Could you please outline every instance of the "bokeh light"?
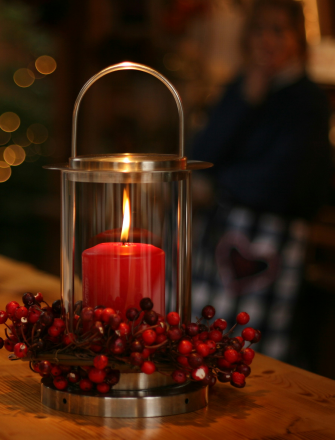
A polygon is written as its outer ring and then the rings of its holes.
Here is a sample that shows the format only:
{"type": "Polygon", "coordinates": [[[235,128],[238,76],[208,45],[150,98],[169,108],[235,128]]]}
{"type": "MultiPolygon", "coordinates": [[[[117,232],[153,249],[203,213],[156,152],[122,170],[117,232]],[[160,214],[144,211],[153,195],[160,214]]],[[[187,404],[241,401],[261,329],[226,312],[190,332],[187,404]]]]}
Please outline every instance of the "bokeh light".
{"type": "Polygon", "coordinates": [[[35,123],[30,126],[27,130],[27,137],[31,143],[38,144],[40,144],[46,141],[48,137],[48,132],[47,128],[43,125],[38,123],[35,123]]]}
{"type": "MultiPolygon", "coordinates": [[[[15,132],[12,137],[13,143],[14,143],[22,147],[26,147],[30,145],[31,143],[27,137],[26,134],[27,133],[23,133],[15,132]]],[[[1,141],[0,143],[1,145],[1,141]]]]}
{"type": "Polygon", "coordinates": [[[25,88],[30,86],[34,83],[35,79],[34,73],[30,70],[26,68],[19,68],[14,74],[13,78],[15,83],[20,87],[25,88]]]}
{"type": "Polygon", "coordinates": [[[52,57],[45,55],[44,56],[40,56],[35,62],[35,66],[37,70],[41,73],[45,75],[50,74],[54,72],[57,66],[56,62],[52,57]]]}
{"type": "Polygon", "coordinates": [[[12,132],[16,130],[17,130],[20,125],[20,119],[18,115],[12,112],[4,112],[0,117],[0,127],[3,131],[8,132],[12,132]]]}
{"type": "Polygon", "coordinates": [[[0,183],[7,181],[10,178],[11,174],[11,167],[3,168],[0,165],[0,183]]]}
{"type": "Polygon", "coordinates": [[[18,145],[14,144],[9,146],[5,149],[5,150],[3,154],[4,159],[9,165],[13,166],[17,166],[19,165],[25,160],[26,154],[23,148],[18,145]]]}
{"type": "Polygon", "coordinates": [[[11,134],[0,129],[0,145],[4,145],[8,143],[11,138],[11,134]]]}

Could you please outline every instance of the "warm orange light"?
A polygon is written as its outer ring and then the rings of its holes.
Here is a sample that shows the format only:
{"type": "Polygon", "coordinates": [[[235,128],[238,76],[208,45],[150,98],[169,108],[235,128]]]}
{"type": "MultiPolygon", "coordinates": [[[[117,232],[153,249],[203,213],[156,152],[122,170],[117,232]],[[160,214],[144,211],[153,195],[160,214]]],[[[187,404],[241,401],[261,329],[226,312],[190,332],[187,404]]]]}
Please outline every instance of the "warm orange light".
{"type": "Polygon", "coordinates": [[[123,221],[121,235],[121,240],[123,244],[127,242],[129,237],[130,219],[130,206],[129,199],[127,193],[127,192],[124,188],[123,197],[123,221]]]}

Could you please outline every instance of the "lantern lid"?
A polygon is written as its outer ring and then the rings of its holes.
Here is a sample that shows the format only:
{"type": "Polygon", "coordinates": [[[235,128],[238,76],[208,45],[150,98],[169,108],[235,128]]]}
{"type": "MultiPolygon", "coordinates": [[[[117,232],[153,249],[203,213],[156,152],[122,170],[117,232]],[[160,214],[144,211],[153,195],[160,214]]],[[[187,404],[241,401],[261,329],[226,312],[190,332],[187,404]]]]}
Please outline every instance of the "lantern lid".
{"type": "Polygon", "coordinates": [[[187,160],[187,157],[182,157],[172,154],[144,154],[119,153],[117,154],[109,154],[93,155],[77,156],[69,159],[69,163],[43,166],[43,168],[73,172],[80,171],[104,171],[128,173],[129,172],[153,172],[157,171],[164,172],[203,169],[211,167],[211,163],[199,161],[187,160]]]}

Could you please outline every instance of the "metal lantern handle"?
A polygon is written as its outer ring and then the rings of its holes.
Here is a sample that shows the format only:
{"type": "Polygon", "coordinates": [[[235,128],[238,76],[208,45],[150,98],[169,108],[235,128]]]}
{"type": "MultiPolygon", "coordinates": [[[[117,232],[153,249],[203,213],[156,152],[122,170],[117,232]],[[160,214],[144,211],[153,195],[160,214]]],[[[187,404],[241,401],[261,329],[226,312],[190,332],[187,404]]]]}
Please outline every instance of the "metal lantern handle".
{"type": "Polygon", "coordinates": [[[184,115],[180,96],[174,86],[162,75],[160,73],[149,67],[144,65],[130,62],[124,62],[110,66],[104,69],[89,79],[80,91],[75,103],[73,112],[72,133],[72,145],[71,150],[72,154],[72,158],[76,157],[77,151],[77,123],[79,107],[83,97],[87,91],[97,80],[106,75],[113,72],[123,70],[135,70],[145,72],[157,78],[166,85],[172,94],[176,102],[179,115],[179,156],[180,158],[184,157],[184,115]]]}

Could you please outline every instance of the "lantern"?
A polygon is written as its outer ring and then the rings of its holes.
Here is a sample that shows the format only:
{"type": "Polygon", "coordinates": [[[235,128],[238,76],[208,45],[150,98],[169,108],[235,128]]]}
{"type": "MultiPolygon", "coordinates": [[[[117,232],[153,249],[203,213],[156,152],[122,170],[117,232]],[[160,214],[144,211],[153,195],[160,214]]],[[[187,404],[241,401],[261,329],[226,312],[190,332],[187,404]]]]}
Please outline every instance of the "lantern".
{"type": "MultiPolygon", "coordinates": [[[[62,200],[61,245],[61,260],[62,300],[69,333],[73,333],[75,324],[74,315],[79,304],[91,313],[101,307],[102,327],[115,312],[125,320],[127,310],[137,308],[142,298],[150,298],[154,305],[154,310],[163,316],[172,311],[177,311],[185,324],[191,320],[191,170],[205,168],[212,164],[188,160],[184,155],[184,123],[181,99],[172,84],[158,72],[144,65],[126,62],[108,67],[91,78],[80,91],[74,107],[71,157],[68,164],[60,166],[47,166],[61,171],[62,200]],[[176,102],[179,114],[179,154],[110,154],[77,156],[77,120],[80,103],[86,92],[99,78],[118,70],[138,70],[154,76],[164,83],[171,92],[176,102]]],[[[55,409],[89,415],[124,417],[168,415],[191,411],[207,405],[207,388],[191,383],[181,386],[173,385],[171,377],[157,372],[149,375],[130,368],[126,365],[121,368],[120,382],[107,395],[97,395],[91,392],[57,390],[42,384],[42,402],[55,409]]],[[[93,338],[89,347],[92,354],[99,352],[100,345],[93,338]]],[[[90,321],[84,321],[83,331],[90,329],[90,321]]]]}

